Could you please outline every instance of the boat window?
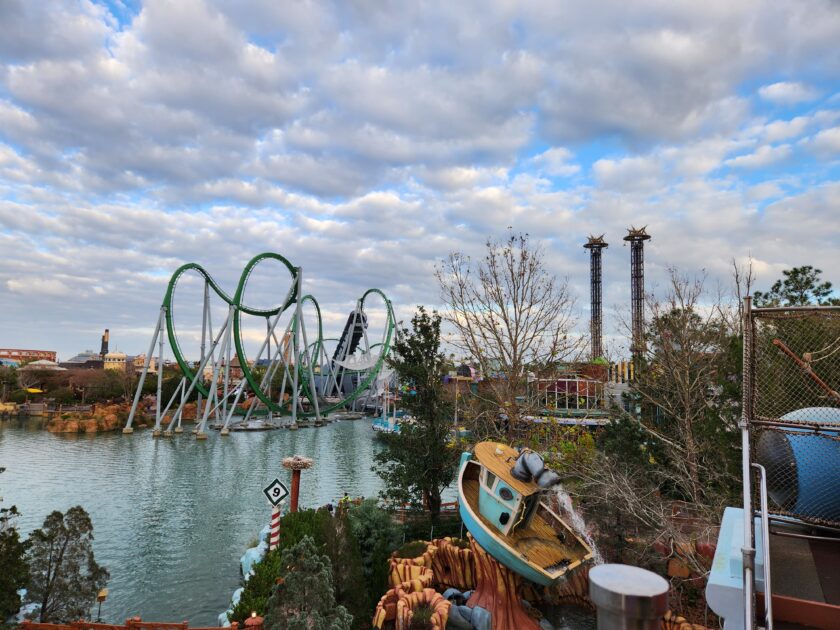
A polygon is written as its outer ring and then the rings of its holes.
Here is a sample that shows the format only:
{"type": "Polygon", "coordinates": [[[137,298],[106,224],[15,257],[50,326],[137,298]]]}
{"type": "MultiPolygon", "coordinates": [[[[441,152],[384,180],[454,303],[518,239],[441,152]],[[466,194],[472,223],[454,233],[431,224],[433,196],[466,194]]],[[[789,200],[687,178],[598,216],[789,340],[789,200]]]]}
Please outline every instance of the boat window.
{"type": "Polygon", "coordinates": [[[485,484],[488,490],[492,491],[496,482],[497,478],[493,473],[485,469],[485,484]]]}
{"type": "Polygon", "coordinates": [[[514,496],[511,490],[506,487],[502,487],[499,491],[499,496],[503,499],[508,501],[513,500],[514,496]]]}

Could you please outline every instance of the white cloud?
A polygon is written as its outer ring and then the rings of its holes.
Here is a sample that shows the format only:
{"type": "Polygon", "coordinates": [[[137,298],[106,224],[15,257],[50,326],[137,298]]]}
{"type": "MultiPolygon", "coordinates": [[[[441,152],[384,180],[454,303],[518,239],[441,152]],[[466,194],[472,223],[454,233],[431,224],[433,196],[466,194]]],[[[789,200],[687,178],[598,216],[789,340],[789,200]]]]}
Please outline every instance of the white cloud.
{"type": "Polygon", "coordinates": [[[836,156],[840,155],[840,126],[827,129],[825,129],[816,134],[808,143],[811,148],[817,153],[824,156],[836,156]]]}
{"type": "Polygon", "coordinates": [[[563,147],[555,147],[533,157],[529,161],[537,170],[550,176],[561,177],[567,177],[576,174],[580,171],[580,165],[571,162],[575,155],[569,150],[563,147]]]}
{"type": "Polygon", "coordinates": [[[726,165],[731,167],[753,169],[765,167],[779,162],[789,157],[792,153],[790,145],[785,144],[775,146],[767,145],[762,145],[752,153],[738,156],[725,161],[726,165]]]}
{"type": "Polygon", "coordinates": [[[814,100],[820,95],[819,91],[812,87],[800,82],[778,82],[760,87],[758,93],[762,99],[775,103],[785,105],[793,105],[814,100]]]}
{"type": "Polygon", "coordinates": [[[85,331],[119,324],[139,351],[171,270],[184,262],[198,260],[231,289],[245,260],[258,251],[277,250],[306,269],[306,281],[323,305],[326,319],[339,325],[359,293],[370,285],[384,288],[404,314],[416,303],[435,304],[439,298],[431,273],[435,262],[456,248],[478,256],[488,235],[500,235],[508,225],[545,240],[549,263],[586,296],[585,234],[607,232],[605,301],[626,302],[627,260],[619,240],[628,224],[650,224],[649,282],[654,287],[666,264],[703,268],[725,280],[729,258],[752,250],[775,274],[790,261],[840,269],[829,233],[806,234],[810,220],[829,221],[838,211],[836,191],[824,166],[792,176],[762,171],[806,149],[831,160],[837,155],[837,99],[815,104],[816,111],[795,117],[761,118],[744,90],[764,80],[761,97],[791,104],[840,74],[840,14],[824,1],[778,2],[770,10],[756,0],[695,2],[577,3],[568,0],[402,3],[343,3],[325,0],[283,6],[268,0],[147,0],[129,20],[118,24],[105,7],[83,0],[0,2],[0,248],[0,281],[6,335],[41,346],[38,336],[61,331],[47,341],[70,353],[81,348],[85,331]],[[821,247],[790,246],[817,239],[821,247]]]}

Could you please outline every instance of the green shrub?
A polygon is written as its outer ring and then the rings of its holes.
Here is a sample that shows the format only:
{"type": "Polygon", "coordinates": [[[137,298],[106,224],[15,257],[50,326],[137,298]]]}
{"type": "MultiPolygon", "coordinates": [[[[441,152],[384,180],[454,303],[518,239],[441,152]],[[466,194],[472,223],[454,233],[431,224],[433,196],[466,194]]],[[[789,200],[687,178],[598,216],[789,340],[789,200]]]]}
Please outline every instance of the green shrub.
{"type": "Polygon", "coordinates": [[[432,626],[431,620],[434,613],[434,610],[429,605],[422,605],[413,610],[409,628],[412,630],[431,630],[432,626]]]}
{"type": "Polygon", "coordinates": [[[423,541],[411,541],[401,546],[396,552],[397,557],[404,558],[414,558],[422,555],[426,551],[428,544],[423,541]]]}
{"type": "Polygon", "coordinates": [[[254,574],[246,583],[239,602],[233,610],[229,620],[243,623],[254,610],[260,615],[265,615],[269,599],[283,568],[280,558],[283,551],[298,545],[305,538],[310,538],[318,552],[327,556],[330,560],[333,591],[336,601],[349,611],[353,618],[353,628],[361,629],[368,627],[373,605],[385,591],[378,592],[372,604],[358,543],[346,518],[334,517],[325,510],[310,510],[287,514],[281,519],[279,548],[267,554],[263,560],[255,565],[254,574]]]}
{"type": "Polygon", "coordinates": [[[402,539],[402,534],[392,519],[391,514],[379,507],[375,499],[368,499],[349,510],[348,519],[352,532],[357,542],[361,558],[363,573],[369,601],[375,604],[388,588],[389,560],[391,552],[396,549],[402,539]]]}

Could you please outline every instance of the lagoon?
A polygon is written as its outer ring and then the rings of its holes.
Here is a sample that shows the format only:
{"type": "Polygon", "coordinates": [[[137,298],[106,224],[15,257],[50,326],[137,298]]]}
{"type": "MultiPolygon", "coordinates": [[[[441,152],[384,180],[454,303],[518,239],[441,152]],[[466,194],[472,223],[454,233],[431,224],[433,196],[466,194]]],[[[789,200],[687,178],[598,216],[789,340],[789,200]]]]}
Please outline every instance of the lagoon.
{"type": "Polygon", "coordinates": [[[118,623],[133,615],[156,621],[190,621],[190,625],[214,626],[240,581],[239,558],[269,520],[270,508],[261,490],[276,476],[289,486],[289,472],[280,466],[281,458],[296,454],[314,458],[314,467],[302,474],[301,505],[318,506],[337,501],[345,491],[352,496],[375,496],[383,484],[371,468],[373,453],[379,448],[368,419],[339,421],[319,428],[234,433],[225,438],[212,431],[207,441],[197,441],[188,433],[168,439],[153,439],[149,430],[130,434],[54,434],[46,432],[40,419],[0,421],[0,466],[7,469],[0,477],[0,494],[5,508],[15,504],[22,513],[17,523],[23,536],[41,525],[47,513],[81,504],[92,516],[96,560],[110,571],[109,596],[102,608],[103,622],[118,623]]]}

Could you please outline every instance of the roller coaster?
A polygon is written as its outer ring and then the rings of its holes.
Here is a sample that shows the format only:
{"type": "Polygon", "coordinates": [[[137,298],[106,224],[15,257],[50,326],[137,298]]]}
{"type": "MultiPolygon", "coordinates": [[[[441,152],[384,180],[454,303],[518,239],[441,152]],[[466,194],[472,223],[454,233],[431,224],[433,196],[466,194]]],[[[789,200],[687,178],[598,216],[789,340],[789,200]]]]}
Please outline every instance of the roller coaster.
{"type": "Polygon", "coordinates": [[[197,399],[195,435],[204,439],[211,416],[223,435],[227,435],[232,427],[247,425],[252,417],[277,414],[287,427],[296,428],[301,417],[321,421],[328,414],[375,395],[378,377],[390,350],[395,328],[395,320],[391,302],[383,292],[373,288],[364,292],[349,315],[341,337],[337,339],[324,338],[320,306],[315,297],[302,292],[303,269],[294,266],[280,254],[268,252],[253,257],[243,269],[232,297],[225,292],[203,267],[191,262],[178,268],[169,280],[123,433],[131,433],[157,344],[157,390],[153,435],[166,437],[182,432],[181,422],[188,399],[197,399]],[[203,298],[200,355],[198,362],[188,362],[179,342],[173,306],[178,284],[188,274],[196,274],[203,282],[203,298]],[[245,303],[246,290],[254,269],[268,261],[276,261],[289,275],[289,289],[276,307],[256,308],[245,303]],[[180,382],[167,403],[163,405],[163,372],[165,348],[167,341],[181,375],[180,382]],[[255,357],[246,356],[243,316],[265,319],[265,331],[255,357]],[[215,295],[226,307],[227,315],[214,333],[211,315],[211,300],[215,295]],[[371,319],[366,309],[380,301],[384,312],[380,334],[369,328],[371,319]],[[307,331],[305,312],[315,319],[307,331]]]}

